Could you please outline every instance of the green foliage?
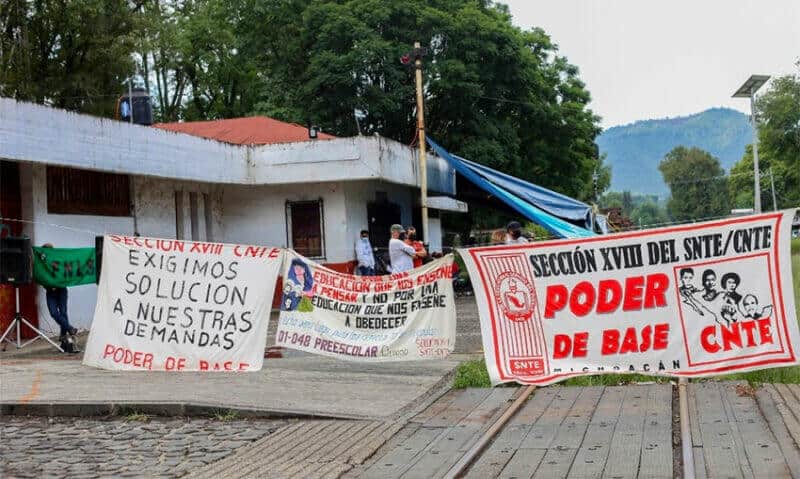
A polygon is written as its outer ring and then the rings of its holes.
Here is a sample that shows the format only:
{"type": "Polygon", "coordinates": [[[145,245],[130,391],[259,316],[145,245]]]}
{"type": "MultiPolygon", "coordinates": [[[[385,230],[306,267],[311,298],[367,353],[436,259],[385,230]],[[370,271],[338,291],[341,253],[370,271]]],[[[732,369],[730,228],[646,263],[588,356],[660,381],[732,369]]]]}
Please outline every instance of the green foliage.
{"type": "Polygon", "coordinates": [[[553,235],[545,228],[537,224],[528,222],[524,226],[524,231],[529,235],[530,235],[532,240],[543,240],[552,239],[553,235]]]}
{"type": "Polygon", "coordinates": [[[126,91],[122,81],[138,69],[146,88],[152,92],[158,121],[201,120],[263,114],[294,122],[313,121],[325,131],[341,136],[357,134],[355,110],[361,111],[360,130],[365,134],[377,134],[408,144],[415,135],[415,72],[398,61],[419,40],[429,53],[424,57],[426,121],[429,134],[451,150],[473,160],[579,199],[588,200],[596,195],[592,175],[597,172],[597,191],[601,193],[610,183],[610,169],[604,165],[594,142],[599,130],[598,119],[587,106],[591,98],[576,69],[559,53],[556,45],[542,29],[523,30],[513,25],[506,5],[470,0],[337,0],[140,0],[131,4],[123,0],[50,1],[36,2],[13,0],[0,4],[0,25],[4,33],[0,51],[0,83],[3,95],[110,116],[118,93],[126,91]],[[92,100],[91,95],[108,95],[92,100]]]}
{"type": "Polygon", "coordinates": [[[637,374],[624,374],[616,373],[614,374],[606,374],[585,376],[581,376],[568,379],[562,383],[565,386],[617,386],[629,384],[648,382],[664,383],[670,381],[670,378],[662,376],[653,376],[637,374]]]}
{"type": "Polygon", "coordinates": [[[462,389],[472,387],[491,387],[491,383],[489,377],[488,372],[483,359],[476,359],[462,362],[456,371],[456,375],[454,381],[453,388],[458,389],[462,389]]]}
{"type": "Polygon", "coordinates": [[[727,186],[727,179],[718,159],[707,152],[697,148],[688,148],[680,146],[670,151],[660,163],[659,167],[665,182],[671,188],[671,196],[667,205],[667,209],[671,218],[678,221],[696,220],[723,216],[730,213],[727,186]]]}
{"type": "MultiPolygon", "coordinates": [[[[771,210],[773,206],[769,171],[773,174],[778,209],[794,207],[800,205],[800,76],[787,75],[774,80],[766,92],[757,98],[756,103],[757,116],[759,120],[759,159],[761,202],[762,211],[771,210]]],[[[732,175],[729,190],[731,201],[736,208],[753,208],[754,172],[752,145],[748,145],[744,155],[731,171],[732,175]]]]}
{"type": "Polygon", "coordinates": [[[607,154],[607,162],[613,173],[611,188],[618,191],[629,190],[636,193],[666,195],[669,189],[663,182],[657,168],[659,163],[667,153],[677,146],[695,146],[709,152],[720,160],[723,168],[728,169],[741,158],[744,148],[752,139],[752,132],[747,116],[735,110],[724,108],[714,108],[689,116],[663,119],[639,121],[628,125],[612,127],[604,131],[596,140],[602,154],[607,154]]]}
{"type": "Polygon", "coordinates": [[[628,192],[630,191],[621,192],[611,191],[602,196],[599,201],[600,208],[620,208],[623,215],[631,219],[635,225],[645,227],[663,224],[668,221],[668,217],[665,205],[656,195],[644,195],[628,192]]]}
{"type": "Polygon", "coordinates": [[[125,417],[126,421],[131,422],[147,422],[150,420],[150,416],[140,412],[135,411],[128,413],[125,417]]]}
{"type": "Polygon", "coordinates": [[[0,95],[17,99],[52,105],[56,107],[106,116],[113,115],[117,94],[123,92],[123,82],[133,71],[132,55],[135,44],[135,13],[128,1],[122,0],[45,0],[33,2],[22,0],[0,1],[0,95]]]}
{"type": "MultiPolygon", "coordinates": [[[[307,3],[300,16],[290,14],[279,20],[299,33],[300,47],[272,52],[267,60],[273,80],[263,89],[264,96],[257,109],[269,113],[306,111],[323,129],[338,135],[354,135],[357,131],[354,109],[364,113],[359,125],[364,134],[376,133],[408,144],[415,134],[414,70],[402,65],[398,59],[418,40],[429,50],[425,62],[426,123],[429,134],[453,151],[465,157],[575,197],[587,199],[593,195],[592,174],[598,168],[601,192],[609,178],[595,150],[594,139],[599,131],[596,117],[587,107],[590,97],[578,75],[578,70],[558,54],[556,46],[542,30],[523,31],[513,25],[506,7],[486,2],[451,0],[433,3],[421,0],[399,1],[353,0],[339,2],[321,1],[307,3]]],[[[284,44],[293,39],[283,37],[284,44]]]]}
{"type": "Polygon", "coordinates": [[[218,421],[223,422],[230,422],[239,419],[237,412],[232,410],[219,410],[214,413],[213,418],[218,421]]]}

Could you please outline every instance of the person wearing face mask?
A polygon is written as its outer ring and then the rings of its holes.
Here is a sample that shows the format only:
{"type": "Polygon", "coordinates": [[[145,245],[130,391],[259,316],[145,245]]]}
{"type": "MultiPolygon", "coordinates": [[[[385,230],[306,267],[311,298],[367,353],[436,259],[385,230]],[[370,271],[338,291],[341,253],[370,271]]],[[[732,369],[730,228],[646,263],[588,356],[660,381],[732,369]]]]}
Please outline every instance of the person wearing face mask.
{"type": "Polygon", "coordinates": [[[417,240],[416,230],[414,226],[411,225],[406,228],[406,244],[413,247],[415,251],[415,255],[413,258],[413,267],[417,268],[423,265],[423,258],[427,257],[427,252],[422,241],[417,240]]]}
{"type": "Polygon", "coordinates": [[[516,221],[512,221],[507,225],[507,229],[506,244],[521,244],[528,243],[528,239],[522,236],[522,228],[520,223],[516,221]]]}
{"type": "Polygon", "coordinates": [[[355,242],[356,257],[358,264],[357,268],[358,272],[361,276],[375,276],[375,259],[373,253],[373,249],[369,239],[369,234],[368,230],[361,230],[359,239],[355,242]]]}

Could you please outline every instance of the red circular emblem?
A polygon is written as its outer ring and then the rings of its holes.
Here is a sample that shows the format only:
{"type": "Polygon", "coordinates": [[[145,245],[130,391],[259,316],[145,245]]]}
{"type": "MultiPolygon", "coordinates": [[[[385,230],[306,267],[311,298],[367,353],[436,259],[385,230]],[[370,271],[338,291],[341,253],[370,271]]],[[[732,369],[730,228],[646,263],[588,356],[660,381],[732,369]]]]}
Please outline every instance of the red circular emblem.
{"type": "Polygon", "coordinates": [[[504,316],[511,321],[524,322],[532,318],[534,307],[534,298],[532,285],[525,277],[516,272],[509,271],[501,274],[497,277],[494,288],[494,293],[497,303],[500,307],[504,316]]]}

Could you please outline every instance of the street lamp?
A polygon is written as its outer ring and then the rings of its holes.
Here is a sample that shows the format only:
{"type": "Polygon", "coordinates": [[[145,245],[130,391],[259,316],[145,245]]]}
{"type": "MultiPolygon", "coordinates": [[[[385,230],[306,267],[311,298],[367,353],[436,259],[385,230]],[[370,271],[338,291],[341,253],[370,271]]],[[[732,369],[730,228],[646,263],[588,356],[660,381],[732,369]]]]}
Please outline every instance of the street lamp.
{"type": "Polygon", "coordinates": [[[758,159],[758,137],[756,115],[754,101],[756,91],[760,89],[771,77],[767,75],[753,75],[731,96],[734,98],[750,98],[751,108],[751,121],[753,132],[753,149],[754,171],[754,209],[756,213],[761,213],[760,188],[760,177],[758,159]]]}

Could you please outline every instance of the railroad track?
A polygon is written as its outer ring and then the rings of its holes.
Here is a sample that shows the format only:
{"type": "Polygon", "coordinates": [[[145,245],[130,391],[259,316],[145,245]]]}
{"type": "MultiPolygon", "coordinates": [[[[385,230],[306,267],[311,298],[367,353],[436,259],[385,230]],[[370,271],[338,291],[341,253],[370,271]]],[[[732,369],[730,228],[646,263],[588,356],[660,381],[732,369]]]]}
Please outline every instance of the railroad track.
{"type": "Polygon", "coordinates": [[[366,462],[347,473],[345,477],[423,477],[446,478],[469,477],[609,477],[617,478],[640,477],[743,477],[800,477],[800,386],[768,385],[756,391],[744,382],[707,382],[695,383],[578,387],[553,386],[537,389],[532,387],[483,389],[451,391],[407,424],[366,462]]]}

